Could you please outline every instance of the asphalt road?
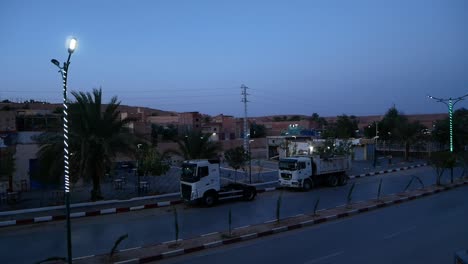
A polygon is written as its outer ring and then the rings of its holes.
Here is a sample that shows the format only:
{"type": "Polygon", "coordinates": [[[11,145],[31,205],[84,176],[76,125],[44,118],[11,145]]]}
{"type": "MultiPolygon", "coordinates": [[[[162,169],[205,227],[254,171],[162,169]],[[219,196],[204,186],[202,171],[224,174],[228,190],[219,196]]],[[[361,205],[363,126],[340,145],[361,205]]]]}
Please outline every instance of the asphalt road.
{"type": "Polygon", "coordinates": [[[468,248],[468,229],[466,224],[468,220],[468,187],[462,187],[454,190],[416,200],[411,202],[363,214],[353,217],[317,226],[285,233],[262,239],[254,240],[240,244],[211,250],[166,260],[161,263],[169,264],[182,263],[186,264],[225,263],[285,263],[292,264],[296,263],[307,264],[344,263],[348,264],[357,263],[400,263],[423,263],[428,264],[453,263],[454,253],[459,250],[468,248]]]}
{"type": "MultiPolygon", "coordinates": [[[[109,252],[115,240],[123,234],[129,234],[128,238],[121,244],[121,248],[129,248],[149,244],[174,240],[173,215],[170,208],[160,208],[158,209],[86,218],[72,220],[73,257],[78,257],[109,252]]],[[[283,191],[283,203],[282,216],[291,216],[312,211],[316,199],[320,196],[320,203],[319,208],[328,208],[344,204],[351,183],[356,182],[353,201],[365,200],[376,197],[379,179],[383,178],[382,194],[389,194],[402,191],[408,183],[412,176],[419,176],[426,185],[434,183],[435,179],[435,174],[432,168],[427,167],[417,169],[353,180],[347,186],[331,188],[323,187],[307,193],[294,191],[283,191]]],[[[274,219],[276,202],[279,192],[267,192],[259,195],[254,202],[244,202],[240,201],[222,204],[212,208],[194,207],[183,205],[175,207],[179,210],[180,238],[187,238],[216,231],[221,231],[227,229],[227,217],[229,208],[232,208],[233,226],[238,227],[262,222],[274,219]]],[[[29,263],[54,256],[66,256],[66,250],[65,221],[4,228],[0,228],[0,255],[3,263],[29,263]]],[[[419,187],[415,181],[409,189],[419,187]]]]}

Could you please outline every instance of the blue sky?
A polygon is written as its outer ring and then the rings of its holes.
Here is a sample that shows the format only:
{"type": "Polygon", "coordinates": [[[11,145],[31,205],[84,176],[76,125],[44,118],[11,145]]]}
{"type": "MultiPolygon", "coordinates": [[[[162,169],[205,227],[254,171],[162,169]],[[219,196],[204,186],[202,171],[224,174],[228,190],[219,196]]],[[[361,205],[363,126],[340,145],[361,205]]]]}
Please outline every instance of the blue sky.
{"type": "MultiPolygon", "coordinates": [[[[249,116],[280,114],[310,114],[316,112],[325,117],[341,114],[368,115],[380,115],[393,105],[406,113],[437,113],[446,111],[446,106],[425,98],[428,94],[438,97],[457,97],[468,93],[468,0],[415,0],[291,1],[215,1],[41,1],[1,0],[0,6],[0,99],[20,100],[33,99],[60,103],[61,97],[60,77],[50,59],[66,60],[66,42],[69,36],[78,37],[78,50],[73,54],[69,78],[69,90],[87,91],[101,87],[107,100],[116,94],[123,104],[144,106],[173,111],[197,111],[213,115],[222,113],[243,116],[240,84],[249,86],[249,116]]],[[[457,107],[468,107],[468,100],[458,103],[457,107]]]]}

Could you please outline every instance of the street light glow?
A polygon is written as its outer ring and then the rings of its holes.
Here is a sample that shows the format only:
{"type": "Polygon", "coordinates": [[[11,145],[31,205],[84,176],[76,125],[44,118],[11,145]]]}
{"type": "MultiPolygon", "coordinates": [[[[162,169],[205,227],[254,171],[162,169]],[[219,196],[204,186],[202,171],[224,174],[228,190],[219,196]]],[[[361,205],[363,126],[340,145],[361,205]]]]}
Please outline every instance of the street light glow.
{"type": "Polygon", "coordinates": [[[71,38],[69,41],[68,51],[70,54],[73,53],[76,48],[77,44],[77,39],[75,38],[71,38]]]}

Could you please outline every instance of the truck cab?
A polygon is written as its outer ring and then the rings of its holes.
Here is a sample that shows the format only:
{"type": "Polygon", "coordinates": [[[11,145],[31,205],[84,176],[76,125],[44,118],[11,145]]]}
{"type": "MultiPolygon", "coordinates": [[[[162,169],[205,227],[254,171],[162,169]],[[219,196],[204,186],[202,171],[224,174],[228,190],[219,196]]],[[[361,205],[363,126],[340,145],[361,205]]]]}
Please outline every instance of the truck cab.
{"type": "Polygon", "coordinates": [[[305,180],[310,178],[313,173],[313,160],[309,157],[292,157],[290,158],[280,159],[279,164],[279,181],[280,185],[285,187],[302,188],[305,180]]]}
{"type": "Polygon", "coordinates": [[[243,198],[246,200],[253,200],[256,195],[256,191],[255,187],[244,184],[236,183],[232,183],[225,186],[221,186],[220,175],[220,165],[219,160],[191,160],[183,162],[180,180],[181,195],[182,199],[189,202],[196,201],[202,201],[205,205],[210,206],[214,205],[219,200],[235,198],[243,198]]]}

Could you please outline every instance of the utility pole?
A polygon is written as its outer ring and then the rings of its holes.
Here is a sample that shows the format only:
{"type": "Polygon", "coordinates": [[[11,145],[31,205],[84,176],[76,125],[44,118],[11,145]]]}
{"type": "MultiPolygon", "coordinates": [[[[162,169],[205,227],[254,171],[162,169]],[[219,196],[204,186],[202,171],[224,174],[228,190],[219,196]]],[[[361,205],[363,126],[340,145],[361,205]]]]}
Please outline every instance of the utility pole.
{"type": "Polygon", "coordinates": [[[247,92],[248,87],[243,84],[241,85],[242,93],[241,92],[242,96],[243,96],[241,102],[245,103],[244,104],[244,115],[243,134],[243,146],[245,151],[247,151],[248,147],[248,143],[249,137],[248,133],[247,114],[247,101],[248,103],[247,97],[248,93],[247,92]]]}

